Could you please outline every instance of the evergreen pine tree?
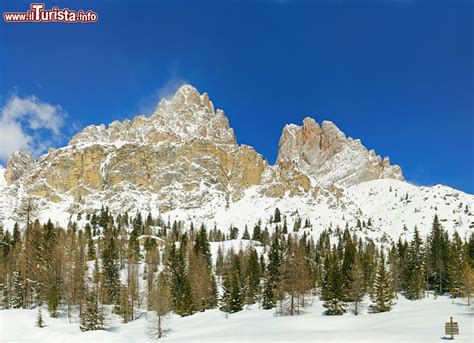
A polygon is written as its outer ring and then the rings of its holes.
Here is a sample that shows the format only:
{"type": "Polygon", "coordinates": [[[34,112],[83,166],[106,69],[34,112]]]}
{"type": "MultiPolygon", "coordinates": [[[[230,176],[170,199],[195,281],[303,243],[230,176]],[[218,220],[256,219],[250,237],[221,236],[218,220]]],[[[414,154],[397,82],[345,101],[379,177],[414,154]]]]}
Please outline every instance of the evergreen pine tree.
{"type": "MultiPolygon", "coordinates": [[[[390,266],[390,273],[392,278],[395,291],[406,292],[409,286],[409,282],[411,273],[410,267],[414,265],[410,261],[410,257],[414,262],[419,261],[419,257],[418,254],[410,256],[409,251],[409,246],[406,240],[402,240],[400,236],[397,243],[389,252],[388,259],[388,263],[390,266]]],[[[417,229],[415,226],[415,232],[417,229]]],[[[418,240],[415,241],[418,243],[418,240]]]]}
{"type": "Polygon", "coordinates": [[[95,227],[98,223],[98,219],[96,214],[95,212],[92,216],[91,220],[90,221],[91,224],[94,229],[95,227]]]}
{"type": "Polygon", "coordinates": [[[433,221],[431,233],[428,240],[428,254],[427,258],[429,263],[428,267],[429,275],[428,280],[431,288],[436,290],[438,294],[442,294],[448,286],[448,279],[447,268],[449,256],[449,241],[447,236],[440,223],[437,215],[435,215],[433,221]]]}
{"type": "Polygon", "coordinates": [[[425,287],[425,279],[424,258],[423,243],[417,228],[415,227],[413,239],[410,244],[408,251],[408,262],[406,268],[406,276],[407,280],[404,282],[407,286],[406,293],[407,298],[412,300],[419,299],[423,296],[423,292],[425,287]]]}
{"type": "Polygon", "coordinates": [[[102,260],[103,280],[103,284],[105,292],[105,303],[110,303],[115,302],[118,298],[120,287],[120,268],[118,250],[116,242],[115,231],[113,227],[110,224],[106,234],[104,245],[105,245],[102,253],[102,260]]]}
{"type": "MultiPolygon", "coordinates": [[[[343,247],[344,245],[343,258],[341,268],[342,279],[341,281],[343,285],[343,290],[350,290],[353,279],[352,281],[352,276],[351,269],[354,263],[356,255],[356,247],[352,240],[348,229],[345,229],[343,236],[343,247]]],[[[349,292],[345,292],[344,299],[348,301],[352,301],[349,292]]]]}
{"type": "Polygon", "coordinates": [[[39,289],[41,300],[45,300],[51,317],[57,317],[58,313],[57,312],[61,300],[62,286],[62,281],[61,268],[63,261],[63,246],[59,242],[59,231],[49,219],[48,221],[43,227],[42,238],[40,242],[40,246],[41,252],[39,257],[42,271],[39,277],[40,285],[39,289]]]}
{"type": "Polygon", "coordinates": [[[183,290],[182,288],[182,293],[178,306],[176,310],[176,313],[183,317],[185,316],[192,315],[195,311],[191,289],[188,278],[186,277],[184,281],[183,290]]]}
{"type": "Polygon", "coordinates": [[[376,250],[375,243],[371,240],[369,240],[366,245],[363,251],[362,256],[362,262],[364,273],[365,288],[367,291],[371,291],[373,286],[373,282],[375,277],[376,271],[376,259],[375,261],[376,254],[376,250]]]}
{"type": "Polygon", "coordinates": [[[10,299],[10,307],[13,308],[20,308],[23,306],[24,290],[22,281],[23,277],[21,272],[17,271],[14,271],[12,275],[12,285],[10,299]]]}
{"type": "Polygon", "coordinates": [[[394,304],[393,301],[395,294],[390,276],[386,268],[384,255],[382,251],[374,285],[373,303],[370,307],[370,311],[374,313],[390,311],[394,304]]]}
{"type": "Polygon", "coordinates": [[[268,277],[265,279],[262,300],[262,308],[265,309],[272,309],[275,305],[275,298],[273,290],[273,286],[272,283],[268,277]]]}
{"type": "Polygon", "coordinates": [[[92,285],[90,289],[85,291],[84,297],[81,300],[80,323],[80,327],[81,331],[99,330],[103,329],[104,319],[102,304],[100,301],[101,289],[101,277],[98,260],[96,259],[94,263],[94,269],[92,274],[91,283],[92,285]]]}
{"type": "Polygon", "coordinates": [[[467,243],[467,248],[468,262],[470,266],[470,267],[474,269],[474,233],[473,231],[470,235],[470,236],[467,243]]]}
{"type": "Polygon", "coordinates": [[[40,328],[43,328],[44,326],[44,322],[42,314],[42,306],[40,305],[38,305],[38,310],[36,322],[36,326],[40,328]]]}
{"type": "Polygon", "coordinates": [[[261,229],[260,225],[255,225],[253,231],[252,236],[252,240],[257,241],[261,241],[261,229]]]}
{"type": "Polygon", "coordinates": [[[186,244],[185,236],[184,236],[180,243],[180,249],[176,249],[174,242],[170,246],[170,250],[168,255],[167,268],[169,268],[170,278],[170,289],[172,297],[173,307],[176,313],[182,316],[186,316],[194,313],[194,307],[190,284],[188,277],[184,252],[186,244]]]}
{"type": "Polygon", "coordinates": [[[282,247],[278,235],[276,235],[273,240],[268,253],[268,258],[269,260],[267,268],[268,274],[270,279],[273,284],[274,289],[275,288],[279,280],[281,264],[282,260],[282,247]]]}
{"type": "Polygon", "coordinates": [[[242,237],[242,239],[246,240],[250,240],[250,235],[248,231],[247,225],[246,224],[242,237]]]}
{"type": "Polygon", "coordinates": [[[243,308],[243,299],[241,291],[239,275],[236,271],[235,271],[231,273],[232,277],[231,278],[231,289],[229,307],[229,311],[230,313],[234,313],[242,310],[243,308]]]}
{"type": "Polygon", "coordinates": [[[234,269],[229,271],[225,278],[223,285],[223,293],[221,309],[226,312],[231,313],[240,312],[243,308],[243,302],[240,284],[239,272],[234,269]]]}
{"type": "Polygon", "coordinates": [[[137,213],[133,221],[133,230],[135,230],[137,235],[138,236],[142,234],[143,234],[143,224],[142,215],[140,211],[137,211],[137,213]]]}
{"type": "Polygon", "coordinates": [[[80,315],[80,327],[81,331],[85,331],[98,330],[103,329],[103,320],[104,320],[98,301],[98,296],[93,292],[89,292],[85,297],[84,301],[80,315]]]}
{"type": "Polygon", "coordinates": [[[260,273],[261,273],[259,260],[258,255],[255,249],[252,249],[249,256],[246,269],[247,286],[246,301],[247,304],[254,304],[258,298],[260,293],[260,273]]]}
{"type": "Polygon", "coordinates": [[[215,267],[215,274],[220,277],[223,276],[224,268],[224,256],[223,254],[221,245],[219,245],[217,253],[217,255],[215,267]]]}
{"type": "Polygon", "coordinates": [[[20,229],[18,223],[15,223],[13,231],[12,241],[12,245],[13,247],[17,246],[17,245],[20,241],[21,236],[20,229]]]}
{"type": "Polygon", "coordinates": [[[54,284],[49,287],[47,300],[48,310],[52,318],[56,318],[58,315],[58,310],[60,302],[60,290],[58,286],[59,285],[54,284]]]}
{"type": "Polygon", "coordinates": [[[275,208],[273,222],[278,223],[282,222],[281,221],[281,214],[279,209],[277,208],[275,208]]]}
{"type": "Polygon", "coordinates": [[[85,235],[87,242],[87,259],[90,260],[94,260],[96,257],[95,250],[95,246],[94,242],[92,238],[92,231],[91,227],[88,222],[85,227],[85,235]]]}
{"type": "Polygon", "coordinates": [[[463,275],[465,268],[468,264],[468,260],[466,251],[462,240],[458,233],[455,231],[453,235],[453,238],[450,244],[449,253],[449,258],[448,262],[447,269],[449,276],[449,291],[453,297],[457,297],[461,295],[461,289],[463,281],[463,275]]]}
{"type": "Polygon", "coordinates": [[[238,238],[238,232],[239,232],[238,228],[234,227],[231,227],[230,232],[230,236],[228,237],[232,240],[234,240],[238,238]]]}
{"type": "Polygon", "coordinates": [[[153,226],[153,219],[151,213],[149,212],[146,219],[146,224],[148,227],[153,226]]]}
{"type": "Polygon", "coordinates": [[[241,266],[240,257],[231,250],[230,250],[227,256],[226,267],[223,284],[223,294],[220,303],[220,309],[226,312],[231,313],[237,312],[243,309],[244,299],[244,294],[242,293],[243,279],[241,278],[242,274],[242,270],[241,266]]]}
{"type": "Polygon", "coordinates": [[[194,249],[197,254],[201,254],[205,259],[208,266],[211,266],[211,256],[210,245],[208,237],[207,232],[204,225],[202,225],[199,231],[196,236],[195,241],[194,249]]]}
{"type": "Polygon", "coordinates": [[[129,258],[133,259],[134,261],[138,261],[140,257],[140,247],[138,239],[139,233],[140,227],[141,229],[141,224],[139,225],[135,223],[132,230],[131,230],[128,243],[128,250],[129,258]]]}
{"type": "Polygon", "coordinates": [[[280,281],[280,273],[282,258],[282,249],[278,235],[275,235],[269,250],[268,255],[269,263],[268,261],[267,272],[264,288],[263,301],[262,305],[264,309],[269,309],[275,306],[276,302],[275,293],[277,287],[280,281]]]}
{"type": "Polygon", "coordinates": [[[345,307],[343,301],[343,290],[341,281],[342,277],[341,269],[338,254],[335,252],[331,252],[326,257],[324,263],[324,277],[322,285],[322,293],[324,302],[323,306],[326,308],[325,315],[342,315],[345,311],[345,307]]]}

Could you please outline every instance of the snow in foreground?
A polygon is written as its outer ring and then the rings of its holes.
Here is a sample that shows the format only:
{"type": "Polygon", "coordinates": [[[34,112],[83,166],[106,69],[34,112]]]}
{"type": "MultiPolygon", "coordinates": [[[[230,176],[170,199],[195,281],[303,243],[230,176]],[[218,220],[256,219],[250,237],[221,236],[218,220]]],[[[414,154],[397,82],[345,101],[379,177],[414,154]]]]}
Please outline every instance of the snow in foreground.
{"type": "MultiPolygon", "coordinates": [[[[357,316],[347,314],[341,317],[322,316],[322,303],[315,300],[313,305],[307,308],[305,314],[293,317],[274,317],[272,310],[260,310],[256,306],[226,317],[224,313],[218,310],[208,311],[184,318],[174,317],[167,319],[168,332],[166,337],[159,342],[232,342],[268,342],[273,341],[288,342],[443,342],[446,338],[444,334],[444,323],[451,316],[459,323],[460,335],[455,337],[457,342],[473,342],[474,308],[466,306],[464,301],[440,297],[436,300],[432,298],[413,302],[400,298],[396,307],[391,312],[379,314],[364,314],[357,316]]],[[[47,326],[41,329],[35,327],[36,310],[8,310],[0,312],[0,342],[138,342],[155,341],[150,336],[150,323],[144,315],[139,319],[124,325],[120,324],[114,319],[109,321],[109,331],[80,332],[77,322],[69,324],[66,319],[52,319],[46,314],[44,315],[47,326]]]]}

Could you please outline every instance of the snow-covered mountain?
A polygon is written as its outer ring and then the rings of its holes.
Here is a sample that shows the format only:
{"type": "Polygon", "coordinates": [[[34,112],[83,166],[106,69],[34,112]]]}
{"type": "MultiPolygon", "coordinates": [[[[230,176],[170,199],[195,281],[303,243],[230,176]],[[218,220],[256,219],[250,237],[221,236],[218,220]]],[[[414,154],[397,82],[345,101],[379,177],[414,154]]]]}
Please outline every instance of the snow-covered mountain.
{"type": "Polygon", "coordinates": [[[286,165],[290,168],[299,168],[323,185],[330,185],[336,182],[344,187],[375,179],[384,178],[390,178],[404,180],[400,166],[391,166],[388,158],[381,159],[373,150],[368,151],[358,139],[347,138],[331,121],[323,121],[321,127],[313,118],[305,118],[301,127],[293,124],[285,126],[280,140],[277,164],[281,166],[286,165]]]}
{"type": "Polygon", "coordinates": [[[206,223],[210,227],[216,225],[225,230],[232,225],[242,228],[245,224],[251,227],[261,218],[266,223],[277,206],[286,217],[290,230],[296,219],[309,219],[312,226],[300,229],[315,233],[324,228],[350,227],[381,240],[404,234],[410,235],[416,224],[423,234],[428,231],[434,214],[438,214],[446,229],[457,230],[464,235],[474,224],[474,197],[446,186],[418,187],[405,182],[401,168],[365,148],[359,140],[346,137],[332,122],[324,121],[321,125],[311,118],[306,118],[301,126],[285,125],[280,141],[277,162],[272,166],[251,147],[239,144],[224,112],[214,107],[207,94],[200,94],[193,86],[185,85],[169,100],[161,100],[152,116],[137,116],[133,120],[115,121],[109,125],[89,126],[73,137],[67,146],[51,150],[36,160],[24,152],[12,154],[5,169],[0,169],[0,220],[8,230],[15,221],[23,222],[28,201],[33,205],[33,216],[44,220],[50,219],[65,224],[78,213],[93,212],[103,205],[109,207],[113,213],[142,210],[171,219],[180,219],[206,223]],[[367,224],[356,228],[357,220],[367,224]]]}

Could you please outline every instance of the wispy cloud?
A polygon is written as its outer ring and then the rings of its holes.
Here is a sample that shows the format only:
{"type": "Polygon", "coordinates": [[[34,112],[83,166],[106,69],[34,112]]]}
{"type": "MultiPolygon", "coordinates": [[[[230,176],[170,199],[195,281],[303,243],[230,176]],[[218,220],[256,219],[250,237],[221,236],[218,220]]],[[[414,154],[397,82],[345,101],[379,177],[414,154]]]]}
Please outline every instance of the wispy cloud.
{"type": "Polygon", "coordinates": [[[61,138],[61,129],[65,121],[66,114],[59,105],[53,105],[43,102],[34,95],[26,97],[20,97],[16,95],[12,95],[8,99],[0,111],[0,159],[5,160],[15,151],[20,150],[26,150],[38,155],[43,152],[61,138]]]}
{"type": "Polygon", "coordinates": [[[170,99],[177,91],[183,85],[188,83],[189,82],[181,78],[174,77],[166,82],[158,91],[159,100],[164,99],[170,99]]]}
{"type": "Polygon", "coordinates": [[[139,107],[139,113],[146,115],[151,115],[155,111],[156,107],[160,100],[165,99],[170,99],[176,92],[181,86],[188,83],[185,79],[173,76],[162,86],[155,91],[150,95],[140,100],[139,107]]]}

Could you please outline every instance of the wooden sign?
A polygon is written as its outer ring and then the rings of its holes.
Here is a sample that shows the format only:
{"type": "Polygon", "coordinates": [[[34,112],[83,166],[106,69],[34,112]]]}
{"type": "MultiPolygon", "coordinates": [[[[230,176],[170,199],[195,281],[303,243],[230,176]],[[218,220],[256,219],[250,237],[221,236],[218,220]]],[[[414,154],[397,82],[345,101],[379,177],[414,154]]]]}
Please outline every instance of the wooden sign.
{"type": "Polygon", "coordinates": [[[459,335],[459,326],[457,322],[453,322],[453,318],[451,317],[450,316],[450,321],[445,323],[445,335],[447,336],[451,336],[451,339],[454,339],[454,335],[459,335]]]}

